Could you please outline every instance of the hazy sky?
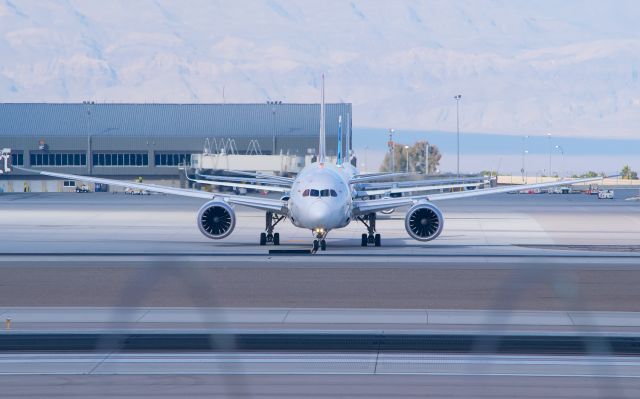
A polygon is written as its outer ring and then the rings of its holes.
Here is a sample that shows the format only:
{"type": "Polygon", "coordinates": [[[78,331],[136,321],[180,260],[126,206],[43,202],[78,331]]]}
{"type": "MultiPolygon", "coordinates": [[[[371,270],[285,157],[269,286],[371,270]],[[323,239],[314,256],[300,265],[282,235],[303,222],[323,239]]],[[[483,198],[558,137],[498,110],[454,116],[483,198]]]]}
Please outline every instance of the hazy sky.
{"type": "MultiPolygon", "coordinates": [[[[273,99],[288,102],[317,102],[320,73],[327,74],[327,100],[354,103],[353,123],[356,128],[388,128],[429,132],[455,130],[455,94],[462,94],[461,129],[468,133],[544,136],[550,131],[555,137],[636,138],[640,119],[640,1],[596,1],[486,1],[478,0],[456,1],[295,1],[273,0],[231,1],[152,1],[0,0],[0,102],[42,101],[59,102],[90,100],[114,102],[261,102],[273,99]]],[[[502,146],[497,138],[493,148],[502,146]]]]}

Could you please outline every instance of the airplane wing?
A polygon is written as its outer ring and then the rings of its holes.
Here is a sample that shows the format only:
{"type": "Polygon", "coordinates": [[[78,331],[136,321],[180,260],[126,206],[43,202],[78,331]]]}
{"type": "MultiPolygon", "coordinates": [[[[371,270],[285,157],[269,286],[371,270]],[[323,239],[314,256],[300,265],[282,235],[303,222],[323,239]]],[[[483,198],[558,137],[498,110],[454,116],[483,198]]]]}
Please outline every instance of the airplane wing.
{"type": "Polygon", "coordinates": [[[241,205],[284,215],[288,214],[287,202],[275,199],[230,195],[215,193],[211,193],[199,190],[176,188],[150,184],[130,182],[118,180],[102,178],[35,170],[19,167],[14,168],[47,176],[70,180],[75,180],[96,183],[111,185],[119,187],[126,187],[160,193],[189,197],[208,199],[208,200],[217,199],[223,200],[231,204],[241,205]]]}
{"type": "Polygon", "coordinates": [[[457,178],[439,179],[429,179],[413,180],[397,182],[375,182],[358,184],[358,188],[363,189],[376,189],[400,187],[406,187],[434,185],[471,183],[482,183],[489,184],[489,179],[484,176],[478,176],[476,177],[457,178]]]}
{"type": "Polygon", "coordinates": [[[411,176],[415,176],[415,173],[383,173],[385,174],[363,175],[356,175],[350,179],[349,184],[355,184],[365,182],[385,179],[398,177],[411,176]]]}
{"type": "MultiPolygon", "coordinates": [[[[289,177],[281,176],[258,172],[249,172],[245,171],[229,170],[228,172],[239,175],[249,176],[249,177],[265,179],[280,181],[284,183],[291,184],[293,183],[294,179],[289,177]]],[[[216,179],[220,176],[211,175],[207,175],[197,174],[202,177],[216,179]]]]}
{"type": "MultiPolygon", "coordinates": [[[[399,198],[386,198],[371,200],[354,200],[352,203],[352,215],[355,216],[382,211],[395,208],[412,205],[417,202],[417,199],[412,197],[401,197],[399,198]]],[[[422,198],[425,199],[426,196],[422,198]]]]}
{"type": "Polygon", "coordinates": [[[207,180],[214,181],[235,182],[253,184],[268,184],[286,186],[290,187],[292,183],[281,181],[268,179],[266,178],[244,177],[228,176],[204,175],[200,174],[196,174],[196,176],[203,178],[207,180]]]}
{"type": "Polygon", "coordinates": [[[539,188],[546,188],[595,181],[603,179],[603,177],[598,177],[594,178],[588,178],[568,180],[564,180],[555,182],[524,185],[517,185],[484,189],[456,192],[442,193],[419,196],[413,196],[397,198],[385,198],[373,200],[353,200],[353,215],[356,216],[368,213],[376,212],[404,206],[409,206],[423,200],[432,201],[436,201],[450,199],[464,198],[485,195],[514,192],[539,188]]]}
{"type": "Polygon", "coordinates": [[[403,187],[395,187],[380,189],[374,189],[356,190],[356,196],[359,197],[379,195],[384,195],[399,194],[409,192],[417,192],[431,190],[449,189],[458,188],[464,188],[472,186],[476,188],[482,184],[485,184],[482,182],[474,182],[476,183],[456,184],[430,185],[403,187]]]}
{"type": "Polygon", "coordinates": [[[484,195],[515,192],[524,190],[528,190],[545,188],[563,186],[600,180],[614,176],[610,176],[606,177],[587,178],[567,180],[562,180],[555,182],[524,185],[518,185],[498,187],[479,190],[432,194],[427,196],[429,201],[436,201],[450,199],[464,198],[484,195]]]}
{"type": "Polygon", "coordinates": [[[222,186],[238,188],[243,188],[276,192],[280,192],[283,193],[288,192],[292,189],[290,187],[286,187],[267,185],[253,184],[221,181],[205,180],[188,178],[188,180],[196,183],[217,186],[222,186]]]}

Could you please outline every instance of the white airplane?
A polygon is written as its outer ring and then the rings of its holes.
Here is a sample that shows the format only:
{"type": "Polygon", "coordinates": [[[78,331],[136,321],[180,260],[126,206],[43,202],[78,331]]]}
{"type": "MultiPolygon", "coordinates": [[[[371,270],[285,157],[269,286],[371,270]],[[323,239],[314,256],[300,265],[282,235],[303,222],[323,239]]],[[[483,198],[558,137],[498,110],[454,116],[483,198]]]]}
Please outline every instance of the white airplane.
{"type": "Polygon", "coordinates": [[[362,234],[360,246],[381,245],[381,236],[376,229],[376,213],[409,206],[405,219],[405,228],[409,236],[419,241],[429,241],[438,237],[442,232],[444,224],[443,214],[433,202],[444,200],[559,186],[577,183],[595,181],[602,178],[587,178],[546,183],[438,193],[422,195],[397,196],[399,194],[470,185],[465,180],[430,181],[402,182],[395,186],[391,182],[381,186],[368,187],[369,182],[404,175],[395,173],[362,174],[340,154],[336,164],[327,163],[325,153],[324,79],[323,77],[320,113],[320,136],[317,162],[305,166],[295,178],[291,178],[249,173],[253,183],[239,182],[233,178],[210,180],[190,179],[198,183],[272,191],[281,193],[281,199],[274,199],[217,193],[101,178],[17,168],[61,179],[98,183],[162,193],[210,200],[203,205],[198,212],[196,222],[202,234],[211,239],[222,239],[233,233],[236,223],[234,205],[245,206],[265,211],[266,217],[265,231],[260,235],[260,245],[280,245],[280,235],[274,230],[277,224],[288,218],[294,226],[311,231],[314,237],[313,252],[326,249],[326,237],[330,231],[348,226],[351,222],[362,222],[368,231],[362,234]],[[392,188],[396,196],[387,195],[392,188]],[[378,195],[385,197],[374,199],[369,198],[378,195]]]}

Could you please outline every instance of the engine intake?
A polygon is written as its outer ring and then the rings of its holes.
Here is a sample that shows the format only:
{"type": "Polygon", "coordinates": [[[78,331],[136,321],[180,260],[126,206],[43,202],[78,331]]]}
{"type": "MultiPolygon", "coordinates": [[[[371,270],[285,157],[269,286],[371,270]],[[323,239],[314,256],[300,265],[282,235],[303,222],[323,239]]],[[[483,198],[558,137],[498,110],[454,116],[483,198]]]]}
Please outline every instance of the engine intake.
{"type": "Polygon", "coordinates": [[[420,241],[429,241],[435,239],[441,234],[444,224],[444,220],[441,210],[431,203],[419,203],[410,208],[405,217],[405,226],[406,230],[411,237],[420,241]]]}
{"type": "Polygon", "coordinates": [[[197,221],[198,226],[202,234],[211,239],[221,239],[226,237],[231,234],[235,227],[236,218],[233,210],[227,203],[220,201],[210,201],[202,206],[198,212],[197,221]]]}

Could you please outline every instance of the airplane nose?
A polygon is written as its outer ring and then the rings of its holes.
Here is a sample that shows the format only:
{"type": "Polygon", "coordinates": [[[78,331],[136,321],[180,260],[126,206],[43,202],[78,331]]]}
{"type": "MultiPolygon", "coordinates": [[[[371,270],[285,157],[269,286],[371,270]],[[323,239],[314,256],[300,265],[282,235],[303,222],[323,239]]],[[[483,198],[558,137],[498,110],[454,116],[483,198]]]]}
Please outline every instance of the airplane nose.
{"type": "Polygon", "coordinates": [[[316,203],[311,204],[308,210],[308,221],[312,228],[326,228],[328,222],[331,215],[331,211],[330,207],[325,203],[320,201],[314,202],[316,203]]]}

